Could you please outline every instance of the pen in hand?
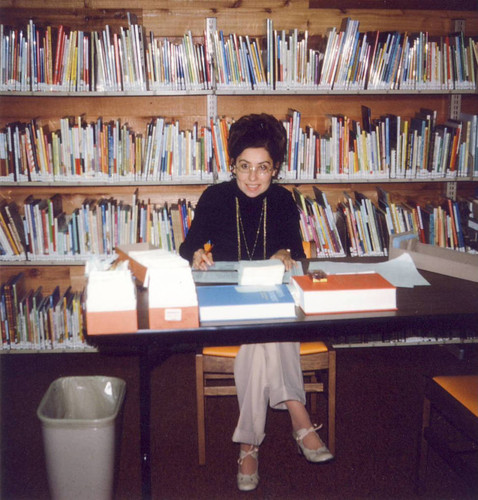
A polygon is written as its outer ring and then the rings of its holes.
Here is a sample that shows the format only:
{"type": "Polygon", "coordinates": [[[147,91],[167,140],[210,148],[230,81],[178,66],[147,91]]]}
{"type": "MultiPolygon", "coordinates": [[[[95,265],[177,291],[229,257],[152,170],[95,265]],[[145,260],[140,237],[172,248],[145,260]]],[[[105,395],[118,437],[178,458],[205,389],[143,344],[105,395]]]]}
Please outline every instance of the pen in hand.
{"type": "MultiPolygon", "coordinates": [[[[193,268],[205,271],[214,264],[213,257],[211,251],[207,251],[201,248],[195,252],[193,256],[193,260],[192,265],[193,268]]],[[[208,248],[210,249],[213,247],[211,246],[208,248]]]]}

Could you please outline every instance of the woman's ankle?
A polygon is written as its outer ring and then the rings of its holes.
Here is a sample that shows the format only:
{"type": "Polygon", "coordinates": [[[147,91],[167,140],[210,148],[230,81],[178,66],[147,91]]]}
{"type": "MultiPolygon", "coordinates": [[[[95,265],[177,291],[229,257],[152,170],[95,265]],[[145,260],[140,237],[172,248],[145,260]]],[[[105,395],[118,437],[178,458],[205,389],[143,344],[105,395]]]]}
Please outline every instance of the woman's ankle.
{"type": "Polygon", "coordinates": [[[240,448],[239,470],[241,474],[249,475],[253,474],[257,471],[258,465],[257,455],[259,450],[259,447],[249,444],[245,444],[241,443],[240,448]]]}

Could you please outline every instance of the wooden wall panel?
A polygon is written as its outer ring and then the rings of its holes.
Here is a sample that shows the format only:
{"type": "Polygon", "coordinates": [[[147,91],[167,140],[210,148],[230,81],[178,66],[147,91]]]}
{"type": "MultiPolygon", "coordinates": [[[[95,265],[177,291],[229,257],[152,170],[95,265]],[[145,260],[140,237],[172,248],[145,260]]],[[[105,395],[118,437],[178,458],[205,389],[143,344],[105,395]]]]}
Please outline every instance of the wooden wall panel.
{"type": "Polygon", "coordinates": [[[135,9],[131,7],[123,9],[117,7],[107,8],[85,8],[82,2],[79,6],[63,6],[63,1],[55,8],[55,2],[45,2],[45,7],[20,8],[20,6],[13,8],[4,8],[0,10],[0,18],[3,24],[19,28],[23,28],[30,19],[39,27],[51,26],[55,28],[63,24],[65,28],[82,30],[87,31],[99,31],[104,29],[105,25],[109,25],[114,32],[118,31],[120,27],[128,26],[128,12],[132,16],[136,16],[137,22],[142,24],[142,9],[135,9]]]}
{"type": "Polygon", "coordinates": [[[23,185],[18,187],[3,186],[0,195],[0,200],[15,201],[21,208],[25,199],[33,192],[35,197],[45,199],[49,198],[58,193],[61,194],[63,210],[69,214],[75,209],[81,206],[85,199],[113,198],[124,203],[132,203],[134,193],[137,192],[138,199],[146,202],[149,200],[153,203],[160,205],[166,203],[170,204],[177,202],[180,197],[195,203],[206,186],[202,184],[188,185],[166,185],[150,184],[138,186],[132,185],[111,186],[105,185],[89,185],[67,186],[45,184],[41,189],[23,185]]]}
{"type": "MultiPolygon", "coordinates": [[[[155,117],[163,117],[170,121],[179,120],[181,130],[190,130],[196,122],[199,126],[206,125],[206,96],[187,95],[180,98],[172,96],[112,97],[96,97],[87,99],[76,97],[58,97],[50,96],[33,96],[27,100],[17,96],[9,96],[3,99],[0,120],[0,128],[14,121],[27,122],[32,119],[31,110],[35,110],[35,118],[38,124],[44,126],[47,131],[58,131],[60,118],[69,117],[74,118],[81,117],[84,122],[89,123],[100,117],[105,121],[120,119],[121,124],[127,124],[136,133],[143,133],[148,123],[155,117]]],[[[373,118],[392,113],[410,119],[422,106],[438,112],[438,122],[443,122],[449,115],[447,98],[441,95],[418,94],[400,95],[394,94],[372,95],[368,94],[352,95],[324,95],[308,96],[291,94],[289,95],[238,95],[218,96],[218,115],[235,119],[252,112],[264,112],[273,114],[280,119],[284,119],[289,108],[302,111],[302,124],[312,126],[321,132],[326,130],[328,123],[327,115],[340,113],[356,120],[361,119],[361,105],[371,107],[373,118]]],[[[463,95],[461,107],[471,113],[478,113],[478,100],[475,95],[463,95]]]]}
{"type": "Polygon", "coordinates": [[[3,265],[1,271],[0,278],[0,282],[3,283],[13,276],[23,271],[25,275],[25,281],[26,289],[36,289],[40,284],[43,288],[43,295],[51,294],[57,285],[62,293],[71,285],[73,291],[79,291],[83,290],[86,284],[85,274],[85,265],[75,265],[71,266],[65,265],[58,265],[42,266],[37,264],[35,265],[3,265]]]}
{"type": "Polygon", "coordinates": [[[144,133],[146,124],[150,122],[153,117],[164,117],[171,121],[179,120],[182,130],[190,129],[194,123],[205,126],[206,120],[206,97],[198,95],[176,96],[163,96],[159,97],[145,96],[99,96],[87,98],[75,97],[63,97],[59,98],[51,94],[40,96],[34,96],[27,99],[17,96],[10,96],[2,99],[2,109],[0,113],[0,126],[16,121],[27,122],[32,119],[32,108],[38,124],[47,126],[50,131],[59,129],[59,118],[81,116],[85,122],[95,121],[100,116],[105,121],[120,119],[122,124],[128,123],[132,130],[144,133]]]}
{"type": "Polygon", "coordinates": [[[27,0],[0,0],[0,18],[5,22],[19,23],[32,17],[41,23],[49,20],[52,26],[63,24],[79,29],[102,29],[106,23],[113,28],[126,25],[126,15],[128,11],[136,15],[139,23],[144,25],[146,35],[151,31],[157,36],[177,37],[189,30],[196,36],[202,36],[205,26],[204,18],[216,17],[218,28],[227,33],[248,34],[252,36],[265,36],[265,19],[273,19],[275,28],[288,30],[296,28],[302,31],[308,29],[311,34],[325,35],[328,29],[339,26],[344,18],[349,17],[360,21],[360,31],[393,31],[398,30],[412,32],[424,31],[433,36],[454,31],[453,19],[465,19],[465,34],[471,36],[478,35],[478,11],[374,9],[311,9],[305,0],[275,2],[271,0],[267,1],[200,1],[182,0],[176,1],[146,0],[141,2],[139,7],[126,0],[117,1],[109,0],[104,1],[92,0],[84,2],[65,0],[47,0],[43,2],[27,0]]]}
{"type": "Polygon", "coordinates": [[[390,113],[399,115],[403,118],[409,118],[413,115],[422,107],[438,110],[438,122],[443,122],[448,114],[447,101],[443,96],[401,95],[365,95],[328,96],[327,95],[311,96],[284,95],[271,97],[247,96],[219,96],[218,101],[218,112],[220,116],[226,116],[236,119],[244,114],[262,112],[273,114],[280,119],[284,119],[289,108],[299,110],[302,114],[301,122],[303,127],[310,125],[320,132],[326,132],[329,121],[328,116],[332,115],[343,114],[355,120],[361,120],[361,106],[365,105],[371,108],[373,119],[390,113]]]}

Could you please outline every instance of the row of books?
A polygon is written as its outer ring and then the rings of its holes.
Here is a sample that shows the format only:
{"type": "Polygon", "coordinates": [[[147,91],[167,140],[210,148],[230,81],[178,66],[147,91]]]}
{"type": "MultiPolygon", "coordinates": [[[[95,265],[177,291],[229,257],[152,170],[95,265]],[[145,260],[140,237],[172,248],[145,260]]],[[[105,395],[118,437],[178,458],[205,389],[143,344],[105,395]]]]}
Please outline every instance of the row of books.
{"type": "Polygon", "coordinates": [[[1,349],[64,349],[85,347],[84,328],[83,293],[73,291],[70,287],[62,293],[57,286],[51,294],[44,292],[41,286],[34,290],[25,288],[25,276],[22,271],[1,284],[0,293],[0,307],[1,349]]]}
{"type": "Polygon", "coordinates": [[[177,251],[187,232],[191,221],[194,216],[194,208],[185,200],[178,200],[179,203],[158,205],[138,199],[135,192],[130,203],[124,203],[112,198],[95,200],[86,198],[81,205],[70,214],[64,213],[61,195],[57,194],[47,199],[37,198],[32,195],[26,198],[22,212],[14,202],[3,201],[0,205],[0,260],[66,261],[73,260],[84,260],[92,256],[112,256],[116,246],[135,243],[148,242],[155,246],[171,251],[177,251]]]}
{"type": "Polygon", "coordinates": [[[309,32],[274,30],[272,19],[267,19],[264,38],[213,30],[196,39],[187,31],[179,41],[145,34],[143,27],[133,22],[129,16],[128,26],[114,34],[108,25],[101,31],[84,32],[63,26],[40,28],[31,20],[24,30],[0,25],[0,91],[67,91],[71,92],[106,91],[112,92],[135,91],[234,89],[255,89],[380,90],[463,90],[476,89],[476,67],[478,60],[478,42],[462,33],[455,33],[435,38],[426,33],[359,32],[359,21],[346,18],[339,28],[331,28],[325,36],[309,36],[309,32]]]}
{"type": "Polygon", "coordinates": [[[227,159],[223,154],[227,133],[226,120],[211,120],[210,127],[194,125],[191,130],[181,130],[178,121],[169,122],[162,118],[155,118],[147,126],[144,132],[139,133],[117,120],[106,122],[99,118],[94,123],[85,123],[79,118],[75,119],[63,118],[60,122],[60,130],[48,132],[44,126],[38,124],[33,120],[27,123],[17,123],[9,125],[0,134],[0,181],[26,182],[33,181],[61,182],[70,180],[89,182],[170,181],[203,181],[210,182],[221,172],[228,173],[227,159]]]}
{"type": "Polygon", "coordinates": [[[424,328],[418,329],[409,329],[387,330],[383,329],[379,332],[374,332],[369,329],[361,333],[340,334],[334,337],[333,344],[333,348],[368,347],[391,346],[429,345],[474,343],[478,342],[478,335],[475,328],[460,328],[446,333],[439,331],[434,327],[424,328]]]}
{"type": "Polygon", "coordinates": [[[476,63],[478,59],[478,43],[471,38],[465,39],[463,33],[456,33],[434,39],[426,32],[412,34],[395,32],[359,32],[359,21],[345,18],[339,29],[331,27],[325,40],[315,37],[310,37],[307,31],[301,33],[296,29],[289,32],[274,30],[272,20],[267,20],[267,80],[269,88],[280,89],[294,89],[307,88],[321,90],[429,90],[476,89],[476,63]]]}
{"type": "Polygon", "coordinates": [[[454,201],[448,198],[436,205],[428,203],[422,204],[412,201],[396,202],[392,201],[390,194],[381,187],[377,187],[377,203],[358,191],[352,193],[344,192],[342,200],[338,202],[336,210],[332,211],[324,192],[313,186],[314,197],[306,196],[294,188],[294,194],[300,214],[301,231],[303,241],[313,243],[310,257],[320,257],[333,258],[348,255],[356,257],[388,256],[390,235],[411,231],[418,235],[419,240],[424,243],[464,252],[474,250],[473,234],[467,221],[475,220],[469,213],[467,201],[454,201]]]}
{"type": "MultiPolygon", "coordinates": [[[[194,216],[194,206],[183,198],[172,204],[157,204],[139,199],[135,192],[129,204],[112,198],[85,199],[80,207],[67,214],[63,208],[61,195],[57,194],[48,199],[36,198],[31,194],[25,201],[22,210],[13,202],[3,201],[0,205],[0,261],[48,261],[52,260],[63,261],[85,260],[92,256],[113,256],[117,246],[144,242],[169,251],[177,252],[187,233],[194,216]]],[[[344,192],[336,207],[331,207],[324,192],[313,186],[314,197],[304,195],[295,187],[293,192],[299,211],[303,241],[312,244],[316,256],[333,258],[347,256],[387,256],[390,235],[411,231],[417,234],[421,242],[462,251],[470,250],[468,215],[464,203],[448,199],[435,205],[416,203],[412,201],[394,202],[387,191],[377,186],[377,203],[359,192],[344,192]]]]}
{"type": "Polygon", "coordinates": [[[370,107],[362,106],[362,121],[354,120],[346,116],[338,115],[329,117],[329,130],[324,134],[319,134],[312,126],[301,127],[301,111],[291,109],[284,124],[288,133],[287,163],[282,170],[285,179],[368,179],[431,179],[465,177],[475,177],[478,173],[478,116],[462,112],[458,120],[447,119],[444,123],[437,124],[436,111],[422,108],[409,120],[390,114],[372,120],[370,107]]]}
{"type": "Polygon", "coordinates": [[[118,33],[113,33],[108,25],[101,31],[86,32],[81,30],[68,29],[61,24],[55,31],[51,26],[39,29],[31,19],[24,31],[0,25],[0,90],[29,91],[64,91],[73,92],[106,91],[112,92],[158,90],[198,90],[211,88],[210,68],[206,66],[205,48],[204,43],[195,43],[190,32],[186,33],[178,44],[167,39],[159,40],[152,33],[146,42],[142,27],[131,21],[130,16],[127,28],[120,27],[118,33]]]}
{"type": "Polygon", "coordinates": [[[385,32],[359,33],[359,21],[346,18],[339,31],[334,28],[330,30],[319,80],[317,84],[319,88],[342,90],[384,89],[388,90],[435,89],[439,90],[454,89],[476,89],[476,63],[478,59],[478,46],[472,38],[465,39],[463,32],[456,33],[441,37],[431,37],[427,32],[413,33],[385,32]]]}
{"type": "Polygon", "coordinates": [[[474,202],[469,200],[462,200],[456,201],[446,197],[441,203],[434,205],[430,203],[417,203],[412,200],[397,202],[393,202],[388,192],[377,186],[378,198],[378,207],[384,215],[388,235],[411,231],[418,235],[420,242],[427,244],[460,251],[468,251],[472,248],[466,222],[470,219],[469,204],[474,202]]]}
{"type": "MultiPolygon", "coordinates": [[[[56,181],[95,182],[167,181],[171,182],[224,180],[231,175],[227,148],[227,135],[232,119],[220,118],[211,120],[209,126],[194,125],[191,130],[181,130],[179,122],[158,118],[152,119],[144,132],[136,132],[118,120],[106,122],[99,118],[94,123],[86,123],[80,118],[61,118],[59,131],[51,131],[35,121],[10,124],[0,132],[0,182],[56,181]]],[[[290,110],[283,122],[288,135],[287,154],[280,175],[287,180],[328,180],[434,179],[478,176],[478,115],[462,113],[459,120],[448,120],[437,125],[436,110],[420,109],[410,121],[394,114],[372,119],[370,107],[362,106],[362,121],[354,120],[342,115],[329,116],[329,129],[323,135],[310,126],[302,127],[300,110],[290,110]]]]}

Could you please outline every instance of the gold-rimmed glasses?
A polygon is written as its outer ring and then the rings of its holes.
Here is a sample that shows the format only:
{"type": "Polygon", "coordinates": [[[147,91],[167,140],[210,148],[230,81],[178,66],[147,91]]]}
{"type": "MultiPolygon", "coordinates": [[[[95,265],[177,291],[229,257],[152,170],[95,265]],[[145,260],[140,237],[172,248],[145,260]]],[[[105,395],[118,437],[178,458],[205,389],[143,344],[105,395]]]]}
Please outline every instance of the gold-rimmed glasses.
{"type": "Polygon", "coordinates": [[[265,176],[273,171],[273,167],[268,164],[261,164],[253,166],[247,163],[240,163],[235,166],[236,173],[247,175],[252,172],[254,172],[261,176],[265,176]]]}

